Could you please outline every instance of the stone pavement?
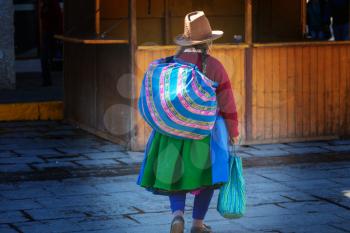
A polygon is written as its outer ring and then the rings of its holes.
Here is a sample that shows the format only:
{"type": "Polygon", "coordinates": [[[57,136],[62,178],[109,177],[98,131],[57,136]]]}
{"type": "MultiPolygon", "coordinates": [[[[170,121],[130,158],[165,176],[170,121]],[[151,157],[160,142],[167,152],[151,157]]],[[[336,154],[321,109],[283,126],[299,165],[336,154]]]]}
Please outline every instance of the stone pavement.
{"type": "MultiPolygon", "coordinates": [[[[60,179],[72,177],[97,176],[124,175],[136,173],[143,158],[143,152],[131,152],[120,146],[94,136],[65,123],[52,121],[42,121],[40,122],[7,122],[0,123],[0,181],[39,180],[60,179]]],[[[261,166],[266,166],[304,162],[325,162],[345,160],[350,160],[350,140],[333,140],[335,141],[295,143],[263,145],[245,146],[238,147],[237,152],[243,159],[244,167],[261,166]]]]}
{"type": "MultiPolygon", "coordinates": [[[[169,204],[166,197],[153,195],[136,185],[138,167],[143,158],[142,152],[131,152],[120,146],[96,137],[70,125],[59,122],[10,122],[0,124],[0,233],[15,232],[35,233],[50,232],[69,232],[110,233],[168,232],[168,225],[171,219],[169,212],[169,204]]],[[[243,157],[245,178],[247,185],[247,212],[244,218],[233,220],[227,220],[219,216],[215,209],[216,205],[217,193],[213,200],[207,219],[218,233],[278,232],[283,233],[350,232],[350,140],[336,140],[325,142],[295,143],[238,147],[239,155],[243,157]]],[[[187,203],[187,220],[190,225],[190,212],[193,196],[187,203]]]]}
{"type": "MultiPolygon", "coordinates": [[[[171,219],[167,197],[154,195],[135,185],[137,175],[115,177],[91,177],[44,181],[31,181],[0,184],[0,233],[16,232],[35,233],[51,232],[124,233],[167,233],[171,219]]],[[[244,168],[244,175],[247,186],[247,211],[245,217],[234,220],[228,220],[221,217],[215,209],[218,191],[216,191],[207,216],[207,223],[214,228],[216,233],[249,233],[254,232],[299,233],[339,233],[350,232],[350,162],[342,162],[307,164],[302,164],[274,167],[244,168]]],[[[191,222],[191,209],[193,201],[193,195],[188,195],[186,217],[187,227],[191,222]]]]}

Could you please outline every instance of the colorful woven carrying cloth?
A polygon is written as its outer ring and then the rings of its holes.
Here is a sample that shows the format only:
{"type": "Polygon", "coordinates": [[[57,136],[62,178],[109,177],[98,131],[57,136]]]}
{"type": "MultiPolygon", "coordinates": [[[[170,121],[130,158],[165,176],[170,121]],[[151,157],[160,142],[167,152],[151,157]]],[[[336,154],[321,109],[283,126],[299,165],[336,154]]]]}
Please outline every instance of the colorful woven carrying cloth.
{"type": "Polygon", "coordinates": [[[147,123],[158,132],[170,136],[180,139],[182,138],[193,139],[203,139],[209,135],[214,125],[217,113],[217,103],[215,89],[216,91],[217,83],[211,80],[201,73],[196,65],[184,61],[178,58],[173,56],[157,60],[151,63],[144,77],[138,102],[139,111],[147,123]]]}
{"type": "Polygon", "coordinates": [[[137,184],[156,194],[162,194],[166,195],[181,192],[189,192],[207,187],[218,188],[228,181],[229,174],[228,157],[229,159],[228,144],[228,135],[225,123],[222,117],[218,116],[212,131],[210,135],[201,140],[185,139],[179,139],[165,135],[153,130],[146,146],[144,158],[139,174],[137,184]]]}

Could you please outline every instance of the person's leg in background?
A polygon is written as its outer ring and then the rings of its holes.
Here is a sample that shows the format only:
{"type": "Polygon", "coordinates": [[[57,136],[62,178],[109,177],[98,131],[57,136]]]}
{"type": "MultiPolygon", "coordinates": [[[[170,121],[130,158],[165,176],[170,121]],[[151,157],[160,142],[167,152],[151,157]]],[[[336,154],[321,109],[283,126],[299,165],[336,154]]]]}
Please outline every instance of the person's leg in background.
{"type": "Polygon", "coordinates": [[[350,40],[349,29],[349,24],[344,24],[343,27],[343,31],[342,29],[343,33],[343,40],[350,40]]]}
{"type": "Polygon", "coordinates": [[[349,24],[343,24],[341,25],[333,25],[333,28],[335,40],[340,40],[340,41],[344,40],[348,40],[350,39],[349,34],[349,24]]]}
{"type": "Polygon", "coordinates": [[[341,36],[341,31],[339,25],[334,25],[333,23],[333,31],[335,40],[340,40],[341,36]]]}
{"type": "Polygon", "coordinates": [[[195,196],[194,202],[193,213],[192,215],[193,219],[192,227],[195,228],[203,228],[204,226],[203,221],[205,217],[209,207],[211,199],[212,199],[214,191],[214,189],[203,189],[199,194],[195,196]]]}
{"type": "Polygon", "coordinates": [[[52,50],[53,44],[53,39],[51,34],[43,31],[41,48],[40,55],[42,71],[42,85],[45,86],[50,86],[52,85],[51,74],[51,67],[53,48],[52,50]]]}

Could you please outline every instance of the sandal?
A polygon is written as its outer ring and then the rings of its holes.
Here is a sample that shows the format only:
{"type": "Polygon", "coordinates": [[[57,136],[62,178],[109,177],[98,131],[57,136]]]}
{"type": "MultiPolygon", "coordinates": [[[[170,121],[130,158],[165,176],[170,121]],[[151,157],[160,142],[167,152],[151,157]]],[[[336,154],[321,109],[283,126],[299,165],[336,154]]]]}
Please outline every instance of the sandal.
{"type": "Polygon", "coordinates": [[[171,226],[170,233],[184,233],[184,218],[181,216],[176,216],[172,221],[171,226]]]}
{"type": "Polygon", "coordinates": [[[203,227],[192,227],[191,229],[191,233],[213,233],[211,227],[209,225],[203,224],[203,227]]]}

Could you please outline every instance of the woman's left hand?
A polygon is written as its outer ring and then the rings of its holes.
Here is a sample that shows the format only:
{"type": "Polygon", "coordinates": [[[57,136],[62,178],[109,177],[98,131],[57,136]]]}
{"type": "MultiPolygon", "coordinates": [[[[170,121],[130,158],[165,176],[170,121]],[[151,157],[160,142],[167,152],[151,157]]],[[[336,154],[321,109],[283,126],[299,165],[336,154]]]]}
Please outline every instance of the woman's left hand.
{"type": "Polygon", "coordinates": [[[235,136],[237,137],[230,138],[230,141],[232,145],[240,143],[239,142],[239,136],[235,136]]]}

